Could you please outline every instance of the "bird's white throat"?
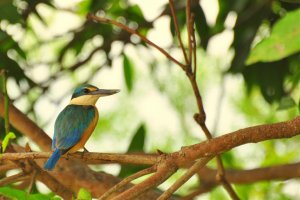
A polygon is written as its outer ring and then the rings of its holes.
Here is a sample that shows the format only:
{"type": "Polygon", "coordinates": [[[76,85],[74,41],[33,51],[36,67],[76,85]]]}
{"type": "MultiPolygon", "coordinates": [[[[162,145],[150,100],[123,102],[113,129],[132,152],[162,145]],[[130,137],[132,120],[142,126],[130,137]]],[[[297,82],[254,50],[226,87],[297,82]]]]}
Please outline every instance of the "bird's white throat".
{"type": "Polygon", "coordinates": [[[72,99],[71,100],[69,104],[78,105],[95,105],[100,96],[96,95],[82,95],[84,96],[80,96],[72,99]]]}

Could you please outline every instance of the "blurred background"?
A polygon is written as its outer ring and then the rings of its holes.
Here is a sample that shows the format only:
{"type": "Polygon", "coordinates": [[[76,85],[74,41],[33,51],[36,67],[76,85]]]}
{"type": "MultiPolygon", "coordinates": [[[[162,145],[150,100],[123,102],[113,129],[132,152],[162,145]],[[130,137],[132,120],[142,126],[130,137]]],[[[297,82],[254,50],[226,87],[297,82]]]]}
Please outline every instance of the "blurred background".
{"type": "MultiPolygon", "coordinates": [[[[121,153],[131,151],[155,152],[159,149],[164,152],[178,151],[180,147],[197,143],[206,139],[204,135],[192,118],[197,109],[192,89],[184,72],[155,49],[149,47],[138,38],[116,27],[106,24],[99,24],[86,20],[86,15],[91,12],[103,17],[114,19],[138,31],[163,48],[180,61],[184,60],[177,39],[169,8],[168,1],[134,0],[51,0],[34,0],[30,1],[16,0],[0,0],[0,67],[8,71],[8,95],[13,104],[26,114],[52,137],[54,122],[58,114],[68,103],[74,88],[83,83],[90,83],[100,88],[111,89],[122,89],[120,94],[109,97],[101,98],[96,105],[100,110],[100,120],[94,133],[85,146],[89,151],[121,153]]],[[[198,69],[197,78],[207,115],[207,124],[215,137],[245,127],[291,119],[299,114],[298,110],[300,95],[299,81],[300,77],[300,29],[292,30],[292,26],[300,22],[300,5],[296,1],[286,2],[274,0],[231,0],[227,1],[217,0],[192,0],[191,9],[195,16],[195,24],[197,44],[197,61],[198,69]],[[286,46],[273,48],[279,40],[286,46]]],[[[287,140],[276,140],[253,144],[244,145],[222,155],[225,168],[246,169],[299,161],[299,137],[287,140]]],[[[237,192],[242,199],[300,199],[300,182],[295,180],[264,182],[235,186],[237,192]]],[[[187,34],[185,20],[185,1],[175,1],[176,12],[185,46],[187,46],[187,34]]],[[[117,165],[90,166],[96,170],[103,170],[109,173],[123,177],[131,173],[129,169],[124,169],[117,165]]],[[[229,198],[223,188],[219,187],[197,199],[224,199],[229,198]]],[[[179,190],[178,194],[188,194],[197,184],[197,179],[193,178],[179,190]]],[[[28,141],[34,150],[39,151],[38,147],[19,134],[17,142],[23,145],[28,141]]],[[[159,187],[164,189],[184,172],[180,171],[159,187]]],[[[43,192],[48,192],[40,183],[37,188],[43,192]]],[[[4,123],[1,118],[1,133],[4,133],[4,123]]],[[[208,164],[215,168],[214,160],[208,164]]]]}

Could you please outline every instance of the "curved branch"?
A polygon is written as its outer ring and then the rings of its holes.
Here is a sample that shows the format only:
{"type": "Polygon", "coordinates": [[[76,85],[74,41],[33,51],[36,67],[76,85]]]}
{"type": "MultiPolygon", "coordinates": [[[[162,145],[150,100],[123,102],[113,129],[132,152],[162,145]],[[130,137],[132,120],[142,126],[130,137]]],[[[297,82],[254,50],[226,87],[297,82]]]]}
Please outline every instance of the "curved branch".
{"type": "MultiPolygon", "coordinates": [[[[79,151],[73,154],[69,154],[69,157],[81,158],[88,163],[126,163],[150,165],[157,163],[162,156],[168,156],[179,167],[183,167],[197,159],[204,157],[214,156],[220,154],[238,146],[250,143],[255,143],[268,140],[275,139],[288,138],[300,135],[300,117],[296,117],[295,119],[283,122],[255,126],[242,129],[217,137],[213,138],[210,140],[189,146],[184,147],[179,151],[173,153],[160,155],[152,154],[116,154],[94,153],[88,152],[83,155],[79,151]]],[[[50,153],[48,152],[29,152],[27,153],[12,154],[6,153],[2,154],[1,160],[13,160],[29,158],[34,159],[49,157],[50,153]]]]}
{"type": "Polygon", "coordinates": [[[256,143],[267,140],[275,139],[290,138],[295,136],[300,135],[300,117],[297,117],[288,121],[270,124],[260,125],[242,129],[236,131],[231,133],[214,138],[210,140],[182,148],[181,151],[176,152],[171,154],[172,157],[174,157],[179,166],[183,164],[187,161],[194,160],[198,158],[203,157],[220,154],[238,146],[249,143],[256,143]]]}
{"type": "Polygon", "coordinates": [[[149,45],[155,48],[163,54],[169,59],[178,65],[184,70],[185,69],[185,65],[180,62],[163,49],[138,32],[137,31],[130,28],[121,23],[117,22],[117,21],[93,15],[94,14],[89,14],[87,17],[88,19],[93,20],[97,22],[106,23],[112,24],[134,35],[136,35],[142,40],[149,45]]]}
{"type": "MultiPolygon", "coordinates": [[[[247,184],[261,181],[280,180],[285,180],[293,178],[300,178],[300,162],[296,162],[298,163],[289,164],[285,164],[267,167],[257,168],[246,170],[241,170],[227,169],[226,172],[226,177],[230,182],[238,184],[247,184]]],[[[207,168],[202,168],[198,173],[201,179],[205,181],[206,182],[213,183],[217,183],[215,180],[216,170],[211,169],[207,168]]]]}

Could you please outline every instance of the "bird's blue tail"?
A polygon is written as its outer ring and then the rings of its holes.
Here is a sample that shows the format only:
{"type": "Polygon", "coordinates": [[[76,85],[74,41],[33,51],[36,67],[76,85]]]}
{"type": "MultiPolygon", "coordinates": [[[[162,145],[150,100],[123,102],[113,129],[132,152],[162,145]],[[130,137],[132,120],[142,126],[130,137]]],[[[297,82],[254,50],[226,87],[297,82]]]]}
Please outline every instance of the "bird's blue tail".
{"type": "Polygon", "coordinates": [[[61,155],[61,153],[59,149],[55,149],[55,150],[51,156],[47,161],[44,166],[44,169],[48,170],[52,170],[55,166],[61,155]]]}

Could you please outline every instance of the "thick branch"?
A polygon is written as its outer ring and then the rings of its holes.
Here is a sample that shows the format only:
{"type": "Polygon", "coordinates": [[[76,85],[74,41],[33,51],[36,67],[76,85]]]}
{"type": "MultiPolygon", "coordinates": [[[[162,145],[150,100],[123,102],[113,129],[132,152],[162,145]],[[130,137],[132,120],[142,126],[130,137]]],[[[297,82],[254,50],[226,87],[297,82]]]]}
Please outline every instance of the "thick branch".
{"type": "MultiPolygon", "coordinates": [[[[261,181],[280,180],[285,180],[293,178],[300,178],[300,162],[296,163],[279,165],[275,166],[258,168],[246,170],[239,170],[227,169],[226,172],[226,177],[231,183],[242,184],[247,184],[261,181]]],[[[200,175],[201,179],[205,181],[205,182],[216,183],[215,178],[217,171],[212,169],[207,168],[203,168],[197,173],[200,175]]]]}
{"type": "Polygon", "coordinates": [[[227,151],[233,148],[244,144],[251,143],[255,143],[267,140],[275,139],[288,138],[296,136],[300,134],[300,117],[296,117],[295,119],[283,122],[276,123],[272,124],[260,125],[242,129],[219,137],[214,138],[208,141],[202,142],[201,143],[186,147],[183,147],[182,150],[171,154],[175,159],[178,162],[179,166],[187,161],[194,160],[201,157],[205,156],[209,156],[219,154],[227,151]]]}
{"type": "MultiPolygon", "coordinates": [[[[158,158],[159,158],[159,155],[151,154],[127,154],[107,153],[85,152],[84,153],[80,152],[70,154],[66,155],[62,155],[62,158],[68,159],[73,158],[81,160],[89,164],[93,164],[114,163],[128,164],[143,165],[152,165],[156,163],[158,158]]],[[[0,160],[8,160],[15,161],[23,159],[47,159],[51,156],[52,152],[27,152],[23,153],[4,153],[0,158],[0,160]]]]}
{"type": "MultiPolygon", "coordinates": [[[[47,151],[51,150],[51,140],[49,136],[41,129],[30,119],[15,107],[14,106],[10,104],[9,107],[9,121],[11,125],[26,136],[32,139],[42,150],[47,151]]],[[[0,94],[0,116],[4,116],[4,98],[2,94],[0,94]]]]}
{"type": "MultiPolygon", "coordinates": [[[[77,193],[81,187],[87,188],[91,192],[93,197],[99,197],[109,189],[119,182],[121,180],[113,176],[105,173],[101,173],[92,171],[89,167],[82,163],[71,160],[66,161],[62,159],[57,166],[55,171],[49,173],[65,187],[71,189],[75,193],[77,193]]],[[[11,104],[9,110],[10,124],[12,125],[19,131],[26,136],[36,143],[42,150],[47,151],[51,150],[51,141],[50,137],[31,120],[25,115],[12,105],[11,104]]],[[[155,199],[161,194],[155,191],[150,191],[143,195],[143,200],[150,199],[155,199]]],[[[4,115],[3,97],[0,92],[0,116],[4,115]]],[[[43,165],[43,162],[37,162],[41,165],[43,165]]]]}
{"type": "MultiPolygon", "coordinates": [[[[197,159],[203,157],[213,156],[227,151],[238,146],[249,143],[254,143],[274,139],[289,138],[300,134],[300,117],[296,117],[295,119],[278,123],[254,126],[223,135],[191,146],[184,147],[179,151],[172,153],[166,155],[172,157],[173,161],[180,167],[183,167],[197,159]]],[[[94,153],[85,153],[83,154],[79,152],[73,154],[69,154],[69,157],[82,158],[85,162],[104,163],[102,162],[110,163],[124,163],[141,164],[150,165],[155,164],[160,156],[151,154],[151,155],[136,154],[132,155],[128,154],[116,154],[94,153]]],[[[28,153],[13,154],[5,153],[0,158],[0,160],[13,160],[29,158],[36,159],[49,157],[50,153],[48,152],[32,152],[28,153]]]]}

